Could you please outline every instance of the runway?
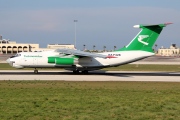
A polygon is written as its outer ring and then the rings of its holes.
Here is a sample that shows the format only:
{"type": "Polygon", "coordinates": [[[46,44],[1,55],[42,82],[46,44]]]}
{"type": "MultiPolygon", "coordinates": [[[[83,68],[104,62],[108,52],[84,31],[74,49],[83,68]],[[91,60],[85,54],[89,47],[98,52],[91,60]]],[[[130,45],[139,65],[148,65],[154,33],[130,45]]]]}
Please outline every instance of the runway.
{"type": "Polygon", "coordinates": [[[35,74],[34,75],[33,70],[0,70],[0,80],[51,80],[70,81],[145,81],[164,82],[180,82],[180,72],[149,72],[123,71],[93,71],[88,74],[85,75],[80,73],[81,74],[74,74],[70,71],[51,71],[39,70],[39,74],[35,74]]]}

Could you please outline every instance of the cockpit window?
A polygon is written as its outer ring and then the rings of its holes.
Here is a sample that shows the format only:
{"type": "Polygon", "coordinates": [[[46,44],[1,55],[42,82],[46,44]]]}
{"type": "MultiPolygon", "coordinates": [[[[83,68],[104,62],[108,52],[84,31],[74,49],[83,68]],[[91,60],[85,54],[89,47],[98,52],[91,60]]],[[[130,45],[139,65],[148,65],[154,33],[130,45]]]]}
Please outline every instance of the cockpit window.
{"type": "Polygon", "coordinates": [[[21,56],[21,54],[16,54],[15,57],[17,57],[21,56]]]}
{"type": "Polygon", "coordinates": [[[22,55],[20,54],[16,54],[16,55],[9,57],[11,58],[18,57],[22,55]]]}

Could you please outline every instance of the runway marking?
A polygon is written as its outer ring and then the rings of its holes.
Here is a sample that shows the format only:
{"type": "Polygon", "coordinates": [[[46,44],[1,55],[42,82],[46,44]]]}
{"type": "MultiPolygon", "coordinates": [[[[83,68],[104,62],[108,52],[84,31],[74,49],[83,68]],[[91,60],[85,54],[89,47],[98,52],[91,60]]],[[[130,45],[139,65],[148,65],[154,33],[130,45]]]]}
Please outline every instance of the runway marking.
{"type": "Polygon", "coordinates": [[[180,73],[178,72],[139,72],[133,71],[135,72],[125,71],[93,71],[86,75],[84,74],[73,74],[72,72],[66,71],[39,71],[39,74],[34,74],[32,70],[27,70],[23,71],[7,70],[6,71],[0,70],[0,80],[50,80],[77,81],[150,81],[169,82],[180,82],[180,73]]]}

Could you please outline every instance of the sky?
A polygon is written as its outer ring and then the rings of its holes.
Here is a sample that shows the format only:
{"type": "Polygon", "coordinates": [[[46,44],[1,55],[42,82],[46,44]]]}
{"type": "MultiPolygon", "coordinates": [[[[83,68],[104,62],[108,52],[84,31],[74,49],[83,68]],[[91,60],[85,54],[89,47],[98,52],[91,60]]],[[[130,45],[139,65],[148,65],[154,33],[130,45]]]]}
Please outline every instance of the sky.
{"type": "Polygon", "coordinates": [[[104,45],[108,50],[112,50],[115,47],[120,48],[128,44],[141,29],[133,28],[134,25],[141,24],[156,24],[170,22],[174,23],[164,28],[156,43],[159,49],[162,45],[167,48],[172,44],[177,44],[180,48],[180,29],[179,31],[180,23],[180,0],[0,0],[0,35],[2,35],[4,39],[9,39],[18,43],[36,43],[40,44],[40,47],[47,47],[47,44],[75,44],[75,38],[76,40],[76,48],[82,50],[85,44],[87,49],[93,49],[94,44],[96,46],[95,49],[102,50],[104,45]],[[74,20],[78,20],[75,24],[74,20]]]}

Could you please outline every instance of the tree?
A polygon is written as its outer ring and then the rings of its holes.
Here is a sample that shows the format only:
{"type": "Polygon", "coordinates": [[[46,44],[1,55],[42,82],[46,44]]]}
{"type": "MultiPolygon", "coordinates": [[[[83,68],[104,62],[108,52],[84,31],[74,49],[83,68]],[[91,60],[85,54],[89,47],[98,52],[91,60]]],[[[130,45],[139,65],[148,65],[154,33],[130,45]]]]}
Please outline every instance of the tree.
{"type": "Polygon", "coordinates": [[[103,46],[104,50],[105,52],[106,50],[106,46],[103,46]]]}
{"type": "Polygon", "coordinates": [[[93,51],[95,51],[95,47],[97,46],[93,45],[93,51]]]}
{"type": "Polygon", "coordinates": [[[155,50],[154,48],[155,53],[157,53],[157,49],[156,51],[158,45],[157,44],[153,45],[155,46],[155,50]]]}
{"type": "Polygon", "coordinates": [[[114,47],[114,51],[115,51],[116,47],[115,45],[114,47]]]}

